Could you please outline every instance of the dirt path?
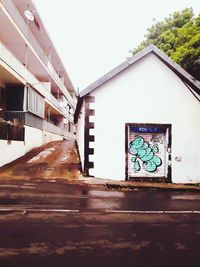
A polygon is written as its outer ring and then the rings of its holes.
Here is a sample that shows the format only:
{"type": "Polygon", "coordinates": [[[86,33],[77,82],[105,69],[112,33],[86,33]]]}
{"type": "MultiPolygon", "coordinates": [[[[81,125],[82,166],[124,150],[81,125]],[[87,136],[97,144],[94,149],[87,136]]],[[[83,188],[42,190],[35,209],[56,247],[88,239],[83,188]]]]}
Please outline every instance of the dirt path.
{"type": "Polygon", "coordinates": [[[32,150],[23,156],[12,162],[0,168],[0,178],[9,178],[13,177],[16,179],[23,179],[40,178],[53,179],[57,178],[73,180],[73,179],[77,179],[80,174],[81,169],[80,164],[80,160],[78,155],[76,143],[71,140],[65,140],[61,141],[54,141],[32,150]]]}

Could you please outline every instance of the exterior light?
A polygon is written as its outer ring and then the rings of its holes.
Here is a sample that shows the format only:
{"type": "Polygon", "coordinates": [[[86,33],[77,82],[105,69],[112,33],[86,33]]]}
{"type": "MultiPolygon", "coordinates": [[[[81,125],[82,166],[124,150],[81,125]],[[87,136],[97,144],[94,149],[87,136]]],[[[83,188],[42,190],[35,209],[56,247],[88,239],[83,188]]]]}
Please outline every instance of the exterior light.
{"type": "Polygon", "coordinates": [[[25,17],[29,20],[27,21],[34,21],[34,17],[33,13],[29,10],[25,10],[24,13],[25,17]]]}

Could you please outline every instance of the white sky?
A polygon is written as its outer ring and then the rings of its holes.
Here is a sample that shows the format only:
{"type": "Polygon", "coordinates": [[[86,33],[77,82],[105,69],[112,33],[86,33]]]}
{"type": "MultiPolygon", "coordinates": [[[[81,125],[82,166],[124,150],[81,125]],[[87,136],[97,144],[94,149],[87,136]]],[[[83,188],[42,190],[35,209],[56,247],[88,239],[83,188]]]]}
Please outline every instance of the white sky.
{"type": "Polygon", "coordinates": [[[158,22],[175,11],[179,11],[187,7],[193,7],[195,14],[200,14],[200,0],[52,0],[34,0],[44,24],[64,64],[73,83],[76,88],[78,87],[82,90],[101,76],[125,60],[126,57],[130,56],[129,50],[137,46],[143,40],[147,28],[152,26],[154,17],[158,22]]]}

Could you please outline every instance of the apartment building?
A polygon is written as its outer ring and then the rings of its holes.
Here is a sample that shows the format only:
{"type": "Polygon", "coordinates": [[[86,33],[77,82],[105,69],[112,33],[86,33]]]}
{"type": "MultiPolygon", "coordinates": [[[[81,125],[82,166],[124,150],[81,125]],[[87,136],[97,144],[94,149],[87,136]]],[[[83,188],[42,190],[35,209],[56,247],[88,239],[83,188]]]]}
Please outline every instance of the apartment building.
{"type": "Polygon", "coordinates": [[[53,140],[61,140],[66,138],[75,139],[76,129],[73,120],[76,104],[76,93],[74,87],[60,58],[46,30],[35,6],[31,0],[0,0],[0,166],[1,166],[21,156],[31,149],[53,140]]]}

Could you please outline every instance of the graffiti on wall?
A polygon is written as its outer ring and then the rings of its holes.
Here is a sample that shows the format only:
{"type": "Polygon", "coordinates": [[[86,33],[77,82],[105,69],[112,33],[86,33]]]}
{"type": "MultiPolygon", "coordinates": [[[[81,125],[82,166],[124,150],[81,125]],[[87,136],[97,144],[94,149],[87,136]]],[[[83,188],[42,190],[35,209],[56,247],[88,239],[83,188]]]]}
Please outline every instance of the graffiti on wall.
{"type": "Polygon", "coordinates": [[[159,152],[159,143],[163,143],[162,137],[159,136],[155,134],[153,134],[151,139],[150,142],[145,140],[143,136],[135,136],[134,140],[132,140],[129,144],[129,153],[134,157],[130,158],[134,165],[133,165],[135,172],[139,172],[143,166],[144,170],[151,173],[157,171],[158,167],[162,165],[162,161],[160,157],[157,155],[159,152]]]}

